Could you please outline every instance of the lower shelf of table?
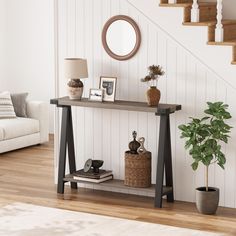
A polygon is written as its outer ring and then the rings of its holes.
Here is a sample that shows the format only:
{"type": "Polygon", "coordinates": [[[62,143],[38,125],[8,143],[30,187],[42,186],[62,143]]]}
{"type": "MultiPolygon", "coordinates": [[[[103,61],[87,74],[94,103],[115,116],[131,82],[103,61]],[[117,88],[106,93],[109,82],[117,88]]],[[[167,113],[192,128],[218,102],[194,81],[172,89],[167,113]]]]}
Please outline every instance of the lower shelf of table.
{"type": "MultiPolygon", "coordinates": [[[[84,187],[89,188],[107,191],[124,193],[138,195],[153,197],[155,196],[155,184],[151,185],[151,187],[147,188],[137,188],[126,186],[124,185],[124,181],[115,179],[100,183],[99,184],[95,183],[88,182],[76,180],[73,177],[73,175],[66,175],[66,176],[64,179],[65,182],[76,182],[80,184],[84,185],[84,187]]],[[[173,188],[171,187],[163,186],[163,196],[173,191],[173,188]]]]}

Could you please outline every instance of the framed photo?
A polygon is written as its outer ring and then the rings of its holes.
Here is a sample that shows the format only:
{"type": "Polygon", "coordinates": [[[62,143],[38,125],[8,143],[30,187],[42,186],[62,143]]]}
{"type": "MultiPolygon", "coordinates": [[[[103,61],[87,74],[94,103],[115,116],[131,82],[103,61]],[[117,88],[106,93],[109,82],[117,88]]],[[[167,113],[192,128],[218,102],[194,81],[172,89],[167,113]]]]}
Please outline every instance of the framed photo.
{"type": "Polygon", "coordinates": [[[103,96],[104,90],[102,89],[90,89],[89,96],[89,100],[94,101],[102,102],[103,100],[103,96]]]}
{"type": "Polygon", "coordinates": [[[116,88],[116,84],[117,78],[115,77],[107,77],[101,76],[100,79],[100,84],[99,88],[104,90],[103,100],[105,101],[114,102],[115,100],[116,88]]]}

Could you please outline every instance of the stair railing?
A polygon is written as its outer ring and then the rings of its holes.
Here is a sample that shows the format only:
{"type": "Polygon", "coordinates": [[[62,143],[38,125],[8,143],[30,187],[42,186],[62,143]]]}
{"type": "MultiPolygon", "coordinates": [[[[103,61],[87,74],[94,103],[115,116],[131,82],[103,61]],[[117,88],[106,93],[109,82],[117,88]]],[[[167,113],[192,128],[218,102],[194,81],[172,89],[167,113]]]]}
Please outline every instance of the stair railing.
{"type": "Polygon", "coordinates": [[[217,0],[217,22],[215,32],[215,42],[223,42],[224,40],[224,30],[222,22],[223,16],[223,0],[217,0]]]}
{"type": "Polygon", "coordinates": [[[191,12],[191,22],[199,22],[200,18],[200,14],[198,0],[193,0],[193,2],[191,12]]]}

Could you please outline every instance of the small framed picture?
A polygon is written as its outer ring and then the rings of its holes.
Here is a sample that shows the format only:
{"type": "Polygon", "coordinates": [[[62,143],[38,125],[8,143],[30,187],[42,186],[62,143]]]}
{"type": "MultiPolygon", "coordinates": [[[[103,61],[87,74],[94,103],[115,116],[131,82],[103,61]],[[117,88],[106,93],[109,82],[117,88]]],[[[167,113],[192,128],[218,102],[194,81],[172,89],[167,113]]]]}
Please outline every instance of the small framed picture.
{"type": "Polygon", "coordinates": [[[104,90],[103,100],[106,101],[113,102],[115,101],[116,85],[117,78],[115,77],[107,77],[101,76],[100,79],[100,84],[99,88],[104,90]]]}
{"type": "Polygon", "coordinates": [[[89,96],[89,100],[94,101],[102,102],[103,100],[103,96],[104,90],[102,89],[90,89],[89,96]]]}

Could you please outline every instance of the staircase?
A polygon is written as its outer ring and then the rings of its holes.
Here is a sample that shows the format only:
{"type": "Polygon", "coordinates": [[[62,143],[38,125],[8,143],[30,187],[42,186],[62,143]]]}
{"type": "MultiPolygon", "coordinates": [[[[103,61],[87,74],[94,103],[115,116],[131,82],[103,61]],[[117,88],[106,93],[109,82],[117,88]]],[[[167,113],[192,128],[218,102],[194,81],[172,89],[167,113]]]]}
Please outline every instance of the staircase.
{"type": "Polygon", "coordinates": [[[228,20],[222,19],[222,9],[223,7],[222,0],[218,0],[217,2],[200,2],[200,3],[196,0],[161,0],[160,7],[179,7],[184,8],[183,25],[186,26],[204,26],[208,27],[208,40],[207,44],[212,45],[232,47],[232,60],[231,64],[236,66],[236,20],[228,20]]]}

